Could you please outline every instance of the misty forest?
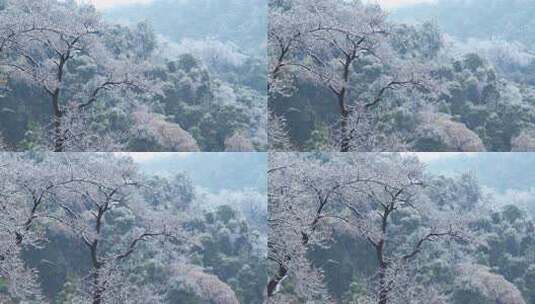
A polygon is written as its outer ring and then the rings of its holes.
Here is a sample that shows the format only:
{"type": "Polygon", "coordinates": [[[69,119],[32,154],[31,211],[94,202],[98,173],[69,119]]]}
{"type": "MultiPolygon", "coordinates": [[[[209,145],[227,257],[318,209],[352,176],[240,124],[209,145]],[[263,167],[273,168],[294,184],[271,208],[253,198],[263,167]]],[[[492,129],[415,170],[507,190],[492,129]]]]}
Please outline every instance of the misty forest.
{"type": "Polygon", "coordinates": [[[528,0],[440,0],[417,4],[406,4],[386,11],[375,1],[349,0],[271,0],[269,6],[268,55],[270,148],[280,151],[361,151],[365,152],[390,151],[535,151],[535,58],[534,25],[535,3],[528,0]]]}
{"type": "Polygon", "coordinates": [[[259,151],[267,149],[266,119],[266,44],[267,0],[238,1],[198,0],[158,0],[97,9],[87,1],[67,0],[0,0],[0,147],[10,151],[201,151],[259,151]]]}
{"type": "Polygon", "coordinates": [[[269,187],[268,297],[271,303],[434,304],[535,304],[535,175],[522,168],[535,165],[535,154],[491,154],[479,153],[422,162],[422,154],[370,153],[300,153],[277,153],[270,156],[269,187]]]}
{"type": "Polygon", "coordinates": [[[266,182],[253,176],[265,176],[267,157],[261,154],[225,155],[211,154],[152,156],[147,161],[136,156],[101,153],[92,154],[32,152],[23,154],[11,153],[0,153],[0,304],[84,303],[98,304],[159,303],[216,304],[263,303],[267,278],[265,263],[267,237],[266,182]],[[199,165],[202,161],[222,173],[225,167],[246,168],[250,178],[246,180],[231,171],[213,178],[205,174],[203,183],[193,182],[201,173],[189,174],[188,166],[194,165],[205,171],[211,170],[199,165]],[[161,170],[162,164],[186,169],[161,170]]]}

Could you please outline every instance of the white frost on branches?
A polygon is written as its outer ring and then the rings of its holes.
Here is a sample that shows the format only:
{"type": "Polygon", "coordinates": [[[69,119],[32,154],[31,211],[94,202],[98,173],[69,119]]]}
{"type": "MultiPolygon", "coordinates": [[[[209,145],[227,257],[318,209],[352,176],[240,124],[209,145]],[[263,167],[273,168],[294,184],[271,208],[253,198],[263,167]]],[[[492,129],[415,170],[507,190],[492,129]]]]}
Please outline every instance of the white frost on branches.
{"type": "MultiPolygon", "coordinates": [[[[454,204],[441,207],[429,198],[426,187],[429,182],[423,172],[423,164],[413,157],[403,157],[398,154],[377,154],[373,153],[316,155],[308,154],[277,153],[271,156],[269,175],[269,258],[273,268],[268,286],[268,296],[275,298],[281,291],[283,280],[293,279],[297,295],[305,298],[312,303],[319,299],[328,300],[328,295],[322,283],[322,273],[307,257],[307,251],[314,246],[324,246],[324,242],[333,238],[331,227],[335,224],[340,225],[356,238],[364,240],[376,254],[377,272],[371,279],[369,295],[378,298],[377,303],[383,304],[392,303],[393,298],[406,299],[409,295],[414,296],[427,287],[418,284],[410,275],[416,266],[419,257],[429,244],[446,240],[468,242],[473,238],[466,228],[473,219],[454,204]],[[399,217],[407,217],[414,227],[411,234],[396,233],[402,229],[399,217]],[[307,286],[308,293],[301,294],[298,286],[307,286]],[[417,289],[408,289],[409,285],[417,289]]],[[[415,303],[416,298],[404,303],[415,303]]],[[[437,293],[436,304],[441,297],[437,293]]]]}

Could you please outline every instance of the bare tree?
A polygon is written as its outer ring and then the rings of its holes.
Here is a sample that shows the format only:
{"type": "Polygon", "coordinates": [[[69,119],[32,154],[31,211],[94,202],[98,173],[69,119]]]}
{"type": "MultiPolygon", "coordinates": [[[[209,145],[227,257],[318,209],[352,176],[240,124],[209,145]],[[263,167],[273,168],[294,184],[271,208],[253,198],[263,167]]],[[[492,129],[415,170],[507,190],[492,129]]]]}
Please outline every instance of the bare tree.
{"type": "Polygon", "coordinates": [[[270,157],[269,182],[269,221],[270,226],[268,246],[269,251],[268,258],[276,267],[268,284],[267,289],[268,297],[272,298],[280,291],[282,282],[290,276],[296,277],[302,295],[310,301],[329,301],[323,282],[321,271],[312,265],[305,256],[309,247],[322,242],[327,237],[322,227],[325,222],[332,217],[328,214],[333,207],[335,194],[343,188],[352,186],[366,180],[366,174],[361,175],[360,169],[352,170],[349,166],[343,167],[323,166],[321,161],[291,153],[276,153],[270,157]]]}
{"type": "Polygon", "coordinates": [[[37,303],[43,303],[36,271],[27,267],[21,256],[22,249],[42,246],[46,238],[41,227],[59,226],[74,239],[80,240],[85,246],[91,269],[77,290],[80,303],[159,303],[156,287],[138,295],[139,288],[129,278],[128,268],[140,262],[136,254],[151,244],[158,242],[153,251],[169,257],[174,257],[173,261],[187,261],[187,253],[192,245],[196,244],[195,238],[183,229],[183,217],[180,213],[146,208],[143,179],[131,160],[106,154],[75,154],[41,155],[42,160],[37,160],[15,154],[0,155],[0,209],[0,277],[6,280],[10,294],[14,297],[37,303]],[[116,223],[118,214],[126,214],[131,221],[130,225],[120,226],[116,223]],[[138,294],[137,298],[131,295],[138,294]]]}
{"type": "Polygon", "coordinates": [[[407,280],[411,280],[411,284],[416,284],[413,280],[404,276],[405,271],[410,270],[415,259],[425,250],[427,243],[435,242],[446,239],[463,240],[468,239],[467,229],[468,219],[462,215],[462,210],[443,210],[427,197],[424,188],[426,183],[422,165],[414,158],[403,158],[399,156],[388,156],[375,160],[371,160],[379,173],[378,178],[357,189],[351,189],[346,193],[341,193],[341,199],[350,211],[342,219],[357,235],[365,239],[375,252],[377,261],[377,274],[372,280],[377,299],[377,303],[382,304],[392,303],[393,299],[404,298],[399,294],[408,292],[405,286],[407,280]],[[394,218],[407,212],[414,214],[417,218],[417,237],[413,239],[407,239],[395,232],[398,228],[394,222],[394,218]]]}
{"type": "MultiPolygon", "coordinates": [[[[315,269],[319,275],[311,276],[308,270],[315,267],[306,257],[307,250],[333,237],[328,228],[334,225],[345,227],[355,238],[365,240],[375,254],[377,265],[376,275],[370,279],[370,301],[381,304],[394,303],[391,299],[409,299],[421,287],[412,276],[417,259],[430,243],[442,240],[467,240],[466,226],[470,219],[455,208],[442,208],[427,196],[426,183],[422,165],[417,159],[396,154],[333,154],[320,156],[277,153],[271,160],[269,197],[270,217],[269,259],[276,267],[268,286],[268,296],[274,297],[280,289],[281,282],[291,275],[298,285],[321,283],[321,270],[315,269]],[[417,224],[410,233],[398,233],[401,229],[393,219],[411,215],[417,224]],[[406,288],[410,285],[417,289],[406,288]]],[[[325,293],[325,289],[317,288],[318,294],[325,293]]]]}
{"type": "Polygon", "coordinates": [[[149,241],[164,241],[169,240],[182,245],[191,243],[186,242],[186,237],[182,230],[179,215],[157,213],[142,207],[143,200],[137,191],[143,184],[133,163],[122,160],[107,159],[100,157],[96,157],[89,163],[85,163],[77,156],[67,160],[76,168],[76,175],[72,177],[72,182],[64,185],[57,191],[56,203],[61,211],[48,216],[70,230],[73,237],[78,238],[85,244],[92,267],[87,284],[87,290],[93,304],[108,303],[116,303],[116,296],[121,294],[121,290],[131,288],[123,277],[123,265],[145,243],[149,241]],[[111,220],[113,213],[122,209],[128,210],[137,220],[135,228],[128,231],[118,231],[111,220]]]}
{"type": "Polygon", "coordinates": [[[45,239],[41,231],[35,228],[35,223],[46,219],[45,205],[49,204],[55,188],[70,182],[69,175],[58,174],[57,170],[61,168],[61,164],[54,164],[44,161],[41,167],[37,168],[17,154],[1,154],[0,159],[0,217],[0,278],[5,279],[11,296],[33,303],[41,303],[45,302],[38,283],[36,271],[26,266],[22,259],[22,250],[40,247],[45,239]]]}
{"type": "Polygon", "coordinates": [[[388,39],[392,32],[391,25],[386,22],[386,13],[377,5],[364,4],[360,1],[331,1],[321,0],[307,1],[293,0],[274,3],[272,9],[271,28],[269,32],[270,46],[270,87],[275,92],[285,91],[288,86],[287,74],[292,71],[298,71],[319,85],[329,90],[334,96],[340,115],[339,135],[340,139],[340,151],[345,152],[351,150],[351,133],[349,125],[351,111],[358,108],[351,105],[357,105],[367,108],[373,108],[384,100],[389,92],[416,87],[425,88],[432,84],[426,68],[415,60],[403,60],[396,57],[388,39]],[[380,76],[368,83],[355,84],[355,74],[362,72],[359,67],[367,60],[375,61],[387,68],[380,76]]]}
{"type": "Polygon", "coordinates": [[[1,43],[8,57],[0,62],[0,66],[6,67],[11,76],[18,78],[42,89],[48,96],[53,115],[54,143],[54,151],[59,152],[64,151],[67,132],[62,126],[68,103],[76,103],[79,110],[89,107],[96,102],[105,92],[121,90],[136,90],[142,92],[158,92],[157,86],[148,81],[144,75],[145,67],[143,63],[114,55],[106,46],[103,39],[107,31],[107,26],[93,7],[77,4],[73,1],[62,2],[47,0],[37,1],[7,1],[7,8],[1,12],[1,19],[9,20],[3,27],[1,43]],[[75,83],[70,79],[71,63],[81,59],[91,62],[96,68],[92,76],[83,83],[75,83]]]}

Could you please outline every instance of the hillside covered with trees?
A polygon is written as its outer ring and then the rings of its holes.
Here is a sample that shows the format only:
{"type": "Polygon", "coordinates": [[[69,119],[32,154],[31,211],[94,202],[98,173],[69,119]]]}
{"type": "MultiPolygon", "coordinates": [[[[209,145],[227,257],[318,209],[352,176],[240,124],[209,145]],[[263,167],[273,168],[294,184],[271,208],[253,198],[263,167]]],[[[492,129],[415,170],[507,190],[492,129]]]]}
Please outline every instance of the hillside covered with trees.
{"type": "Polygon", "coordinates": [[[170,171],[167,178],[148,174],[128,156],[120,156],[113,154],[71,154],[37,153],[19,154],[1,153],[0,158],[0,266],[0,302],[8,304],[23,303],[90,303],[94,304],[155,303],[227,304],[248,303],[263,303],[266,276],[265,267],[266,243],[267,235],[265,194],[248,188],[226,189],[219,191],[199,191],[186,172],[170,171]]]}
{"type": "Polygon", "coordinates": [[[42,0],[35,1],[1,0],[0,5],[0,130],[3,148],[9,150],[101,151],[254,151],[266,149],[266,84],[265,57],[260,51],[265,43],[265,35],[259,29],[267,22],[265,10],[252,3],[221,7],[216,0],[197,1],[155,0],[150,8],[143,6],[121,7],[102,12],[89,5],[78,4],[74,1],[42,0]],[[239,28],[241,40],[237,41],[228,38],[237,34],[239,28]],[[183,24],[199,24],[200,17],[205,26],[186,26],[183,24]]]}
{"type": "Polygon", "coordinates": [[[269,101],[272,148],[280,150],[373,151],[535,151],[535,84],[533,80],[535,61],[531,31],[535,9],[532,1],[482,0],[446,0],[412,6],[403,6],[392,12],[386,12],[382,8],[367,1],[299,0],[274,0],[270,2],[269,55],[269,101]]]}
{"type": "MultiPolygon", "coordinates": [[[[484,176],[490,172],[443,175],[438,168],[430,170],[414,155],[358,153],[343,154],[301,153],[277,153],[270,158],[269,189],[269,227],[268,260],[269,282],[267,286],[270,303],[286,303],[447,304],[487,304],[491,303],[524,304],[535,304],[535,211],[533,207],[533,190],[528,196],[508,185],[508,181],[497,176],[484,176]],[[493,177],[500,187],[492,187],[493,192],[479,181],[479,177],[487,179],[493,177]]],[[[521,163],[522,154],[506,155],[475,154],[463,160],[452,158],[448,162],[469,164],[475,167],[491,159],[495,162],[514,159],[521,163]]],[[[535,180],[529,171],[517,175],[514,180],[534,186],[535,180]]]]}

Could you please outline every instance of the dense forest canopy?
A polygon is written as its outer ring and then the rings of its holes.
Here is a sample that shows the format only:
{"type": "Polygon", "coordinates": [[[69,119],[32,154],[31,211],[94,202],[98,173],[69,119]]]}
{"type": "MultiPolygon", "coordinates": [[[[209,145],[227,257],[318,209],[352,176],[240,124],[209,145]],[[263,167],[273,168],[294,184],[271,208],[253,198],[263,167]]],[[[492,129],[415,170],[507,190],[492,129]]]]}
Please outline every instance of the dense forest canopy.
{"type": "Polygon", "coordinates": [[[278,150],[393,151],[531,151],[535,149],[534,75],[535,59],[530,31],[531,17],[535,12],[532,1],[480,0],[445,0],[411,6],[401,6],[390,13],[369,1],[293,0],[274,0],[270,2],[269,55],[269,97],[271,140],[273,148],[278,150]]]}
{"type": "Polygon", "coordinates": [[[2,0],[0,7],[0,71],[1,75],[0,112],[0,131],[4,148],[12,150],[99,151],[250,151],[265,150],[267,141],[265,125],[266,88],[265,55],[259,51],[265,43],[265,35],[258,30],[266,20],[261,8],[242,2],[226,8],[219,5],[217,0],[197,1],[163,0],[155,1],[151,7],[139,6],[122,7],[102,13],[90,5],[79,4],[75,1],[42,0],[34,1],[2,0]],[[207,27],[185,26],[179,22],[199,24],[199,17],[207,27]],[[239,27],[241,40],[229,40],[229,36],[235,35],[239,27]],[[119,24],[130,16],[136,21],[119,24]],[[177,20],[173,14],[177,12],[183,16],[177,20]],[[144,14],[133,16],[132,11],[144,14]]]}
{"type": "MultiPolygon", "coordinates": [[[[510,187],[508,180],[490,172],[465,172],[453,175],[443,175],[439,169],[426,169],[438,161],[447,161],[451,164],[469,164],[475,167],[490,160],[516,159],[516,163],[522,162],[523,154],[502,156],[477,153],[461,161],[456,158],[444,158],[424,164],[414,155],[360,153],[356,154],[319,153],[307,154],[277,153],[270,160],[268,268],[269,272],[268,295],[271,303],[345,303],[388,304],[392,303],[477,304],[499,303],[518,304],[535,303],[535,259],[535,211],[532,200],[527,204],[521,204],[513,197],[521,192],[510,187]],[[495,178],[497,185],[492,192],[479,182],[479,178],[495,178]],[[508,195],[498,195],[498,188],[509,189],[508,195]]],[[[533,185],[535,180],[527,170],[520,172],[512,168],[507,174],[516,173],[515,180],[520,183],[533,185]]]]}
{"type": "Polygon", "coordinates": [[[262,303],[266,278],[265,263],[267,229],[266,224],[265,195],[248,188],[228,189],[224,192],[199,192],[187,174],[178,172],[166,178],[147,174],[130,157],[111,154],[60,154],[42,153],[14,154],[2,153],[0,157],[0,303],[90,303],[94,304],[131,303],[207,303],[215,304],[262,303]]]}

